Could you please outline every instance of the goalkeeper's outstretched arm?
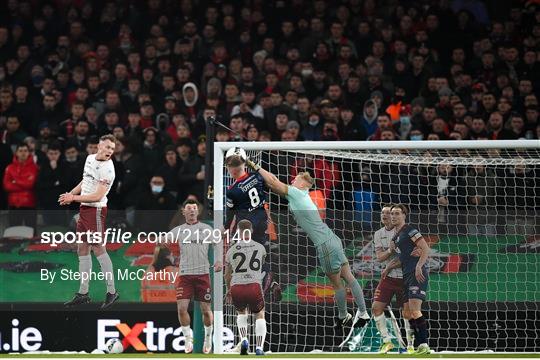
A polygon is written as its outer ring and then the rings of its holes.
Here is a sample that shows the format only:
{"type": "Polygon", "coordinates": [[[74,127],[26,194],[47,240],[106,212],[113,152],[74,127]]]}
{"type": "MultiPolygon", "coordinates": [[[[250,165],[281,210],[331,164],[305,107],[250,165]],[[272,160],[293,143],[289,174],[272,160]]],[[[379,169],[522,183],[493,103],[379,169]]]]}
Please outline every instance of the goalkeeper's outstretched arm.
{"type": "Polygon", "coordinates": [[[288,194],[288,189],[287,185],[282,182],[273,174],[262,168],[257,164],[252,161],[249,157],[246,161],[246,164],[255,171],[259,173],[262,177],[265,183],[268,187],[270,189],[279,195],[284,197],[288,194]]]}

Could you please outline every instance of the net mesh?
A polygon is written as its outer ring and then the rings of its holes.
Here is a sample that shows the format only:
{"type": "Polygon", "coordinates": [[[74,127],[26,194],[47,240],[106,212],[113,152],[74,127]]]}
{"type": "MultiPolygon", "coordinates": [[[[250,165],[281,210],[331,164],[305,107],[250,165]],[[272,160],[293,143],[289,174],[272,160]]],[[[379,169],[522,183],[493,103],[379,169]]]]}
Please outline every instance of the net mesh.
{"type": "MultiPolygon", "coordinates": [[[[428,293],[423,309],[429,323],[430,346],[437,351],[539,351],[540,288],[539,235],[540,224],[536,211],[540,202],[540,149],[506,149],[349,151],[320,149],[311,151],[249,151],[248,155],[274,174],[283,182],[290,183],[296,174],[308,170],[316,182],[310,194],[319,208],[323,219],[342,241],[352,269],[363,289],[369,307],[383,267],[376,260],[372,238],[373,232],[380,228],[380,207],[386,203],[403,203],[411,210],[407,222],[417,228],[428,241],[432,250],[428,263],[430,274],[428,293]]],[[[380,347],[381,340],[373,322],[361,332],[356,332],[344,349],[338,347],[344,338],[342,332],[334,329],[333,322],[337,313],[331,286],[320,269],[314,247],[287,209],[287,201],[270,192],[267,199],[271,216],[271,267],[283,290],[283,299],[279,302],[269,301],[266,306],[268,327],[266,348],[274,352],[347,351],[374,352],[380,347]]],[[[235,313],[232,305],[225,305],[225,326],[235,328],[235,313]]],[[[348,293],[349,312],[355,311],[352,296],[348,293]]],[[[232,181],[224,169],[224,187],[232,181]]],[[[394,313],[399,318],[399,309],[394,307],[394,313]]],[[[388,319],[389,332],[394,332],[388,319]]]]}

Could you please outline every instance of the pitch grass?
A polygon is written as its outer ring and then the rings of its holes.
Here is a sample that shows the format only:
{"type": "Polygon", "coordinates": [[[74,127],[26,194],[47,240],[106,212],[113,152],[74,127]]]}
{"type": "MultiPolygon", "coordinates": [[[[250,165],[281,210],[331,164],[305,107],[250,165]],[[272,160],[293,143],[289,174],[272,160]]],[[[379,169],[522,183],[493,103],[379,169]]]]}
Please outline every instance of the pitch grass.
{"type": "MultiPolygon", "coordinates": [[[[297,359],[312,358],[316,359],[329,358],[380,358],[384,359],[409,358],[475,358],[483,359],[506,358],[540,358],[540,353],[453,353],[449,354],[445,353],[436,353],[428,355],[417,356],[413,355],[392,353],[388,354],[341,353],[304,353],[300,354],[267,354],[263,358],[276,358],[281,359],[288,358],[297,359]]],[[[0,354],[0,358],[99,358],[151,358],[155,359],[166,358],[197,358],[201,359],[208,358],[247,358],[236,354],[211,355],[195,354],[171,353],[160,353],[106,354],[50,354],[0,354]]],[[[254,353],[247,356],[255,357],[254,353]]]]}

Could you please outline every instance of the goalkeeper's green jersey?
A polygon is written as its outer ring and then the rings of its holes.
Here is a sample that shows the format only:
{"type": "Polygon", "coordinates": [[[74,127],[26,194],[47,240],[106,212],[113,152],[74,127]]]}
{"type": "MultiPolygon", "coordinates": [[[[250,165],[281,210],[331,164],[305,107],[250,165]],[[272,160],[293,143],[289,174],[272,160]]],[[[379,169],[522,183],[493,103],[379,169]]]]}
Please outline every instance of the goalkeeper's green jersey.
{"type": "Polygon", "coordinates": [[[289,208],[293,214],[298,224],[306,233],[316,247],[334,239],[340,243],[342,242],[322,220],[317,207],[312,200],[307,190],[301,190],[292,186],[288,186],[288,192],[286,197],[289,202],[289,208]]]}

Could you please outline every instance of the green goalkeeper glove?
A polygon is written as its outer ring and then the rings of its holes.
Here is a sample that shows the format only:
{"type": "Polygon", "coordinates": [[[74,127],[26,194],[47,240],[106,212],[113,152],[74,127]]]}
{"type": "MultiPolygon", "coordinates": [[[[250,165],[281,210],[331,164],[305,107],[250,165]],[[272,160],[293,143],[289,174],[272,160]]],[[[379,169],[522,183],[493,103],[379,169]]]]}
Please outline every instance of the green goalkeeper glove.
{"type": "Polygon", "coordinates": [[[247,158],[246,161],[246,165],[250,168],[257,172],[258,171],[261,169],[260,165],[259,165],[254,162],[249,158],[247,158]]]}

